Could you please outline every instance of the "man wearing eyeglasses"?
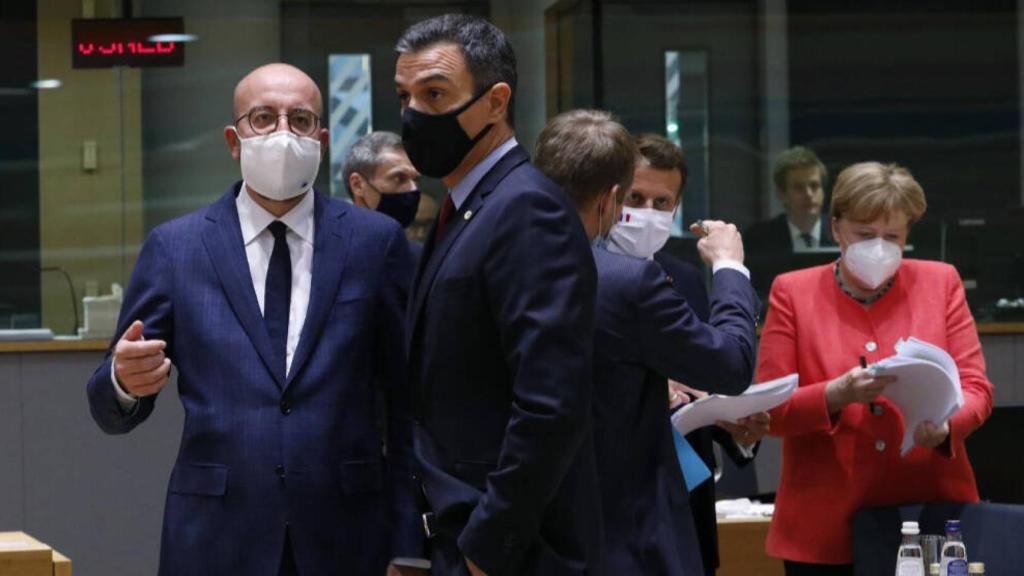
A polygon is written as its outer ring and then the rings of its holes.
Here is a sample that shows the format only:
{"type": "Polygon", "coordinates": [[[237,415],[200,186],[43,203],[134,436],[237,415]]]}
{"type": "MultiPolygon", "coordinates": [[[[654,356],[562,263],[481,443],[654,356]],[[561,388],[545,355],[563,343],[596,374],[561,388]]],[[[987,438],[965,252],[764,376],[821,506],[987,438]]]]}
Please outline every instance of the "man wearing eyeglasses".
{"type": "Polygon", "coordinates": [[[212,205],[155,228],[142,247],[122,308],[117,340],[87,385],[92,416],[106,433],[127,433],[148,418],[173,364],[186,417],[179,453],[170,480],[165,509],[160,562],[160,574],[383,574],[390,557],[418,555],[421,537],[411,483],[411,440],[404,372],[403,316],[408,287],[409,249],[400,226],[390,218],[320,195],[312,188],[328,138],[320,123],[322,97],[313,80],[294,67],[275,63],[254,70],[239,83],[234,94],[234,117],[223,133],[232,157],[240,163],[242,177],[212,205]],[[375,424],[376,407],[383,405],[389,414],[386,439],[375,424]]]}

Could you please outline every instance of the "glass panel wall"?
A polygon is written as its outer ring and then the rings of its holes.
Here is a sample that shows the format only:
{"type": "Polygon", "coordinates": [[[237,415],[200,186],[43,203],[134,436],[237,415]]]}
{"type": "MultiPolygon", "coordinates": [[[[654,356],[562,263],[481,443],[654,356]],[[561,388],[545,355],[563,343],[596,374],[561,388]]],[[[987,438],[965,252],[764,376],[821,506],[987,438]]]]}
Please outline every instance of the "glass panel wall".
{"type": "MultiPolygon", "coordinates": [[[[657,132],[679,141],[689,156],[690,176],[670,250],[695,261],[696,253],[683,225],[706,216],[736,222],[743,230],[786,213],[771,175],[774,161],[789,146],[813,148],[826,167],[824,214],[835,175],[853,161],[876,160],[905,164],[923,185],[930,205],[926,217],[913,228],[908,256],[949,261],[959,269],[978,320],[995,321],[1024,319],[1024,219],[1021,165],[1021,14],[1016,2],[840,2],[836,0],[735,0],[708,2],[561,0],[432,2],[428,1],[232,0],[29,0],[0,6],[0,105],[7,127],[0,135],[0,271],[0,329],[47,329],[59,336],[76,336],[86,323],[83,298],[91,298],[89,337],[108,338],[102,297],[128,281],[140,244],[152,227],[210,203],[240,177],[224,141],[234,86],[246,72],[265,62],[286,61],[306,70],[323,89],[332,136],[331,169],[322,169],[316,186],[325,193],[346,195],[335,174],[347,142],[369,129],[399,131],[398,105],[392,85],[395,39],[413,21],[454,10],[488,16],[509,33],[520,60],[516,134],[529,149],[547,118],[575,106],[611,109],[632,132],[657,132]],[[180,18],[186,35],[181,66],[73,68],[72,19],[180,18]],[[354,55],[359,64],[345,75],[331,56],[354,55]]],[[[775,272],[834,260],[835,250],[774,252],[763,246],[747,247],[758,288],[765,294],[775,272]]],[[[439,182],[422,179],[428,205],[445,191],[439,182]]]]}

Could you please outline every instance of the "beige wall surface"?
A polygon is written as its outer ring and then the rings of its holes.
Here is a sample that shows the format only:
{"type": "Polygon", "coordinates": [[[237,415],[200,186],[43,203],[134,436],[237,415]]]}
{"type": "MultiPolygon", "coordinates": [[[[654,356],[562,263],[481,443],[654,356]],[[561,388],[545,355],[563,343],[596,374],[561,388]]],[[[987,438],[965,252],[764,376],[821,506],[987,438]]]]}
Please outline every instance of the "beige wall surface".
{"type": "MultiPolygon", "coordinates": [[[[100,294],[107,293],[112,282],[126,284],[142,239],[141,89],[140,70],[128,68],[71,70],[71,19],[81,17],[81,0],[38,0],[38,71],[40,79],[60,79],[61,87],[38,92],[41,267],[61,267],[68,272],[77,290],[79,311],[87,282],[97,282],[100,294]],[[86,141],[96,142],[98,166],[94,171],[82,170],[82,150],[86,141]]],[[[64,279],[58,274],[42,273],[42,324],[58,333],[70,333],[73,321],[71,302],[64,279]]],[[[96,0],[95,17],[116,17],[116,1],[96,0]]]]}

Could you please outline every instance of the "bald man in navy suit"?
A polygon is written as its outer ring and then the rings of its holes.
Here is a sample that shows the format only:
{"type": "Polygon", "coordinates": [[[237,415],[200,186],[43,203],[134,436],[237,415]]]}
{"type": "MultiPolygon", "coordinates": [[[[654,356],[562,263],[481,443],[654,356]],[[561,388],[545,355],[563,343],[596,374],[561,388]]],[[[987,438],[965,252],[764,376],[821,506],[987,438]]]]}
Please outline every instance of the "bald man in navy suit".
{"type": "MultiPolygon", "coordinates": [[[[319,126],[322,98],[310,77],[290,65],[272,64],[258,68],[237,84],[233,120],[224,130],[231,156],[241,163],[242,180],[230,186],[213,204],[156,227],[145,241],[126,292],[116,340],[87,385],[91,416],[105,432],[129,433],[150,416],[173,363],[185,417],[180,449],[169,481],[162,534],[159,573],[165,575],[262,575],[383,574],[390,557],[420,555],[422,547],[412,476],[412,447],[405,365],[403,320],[412,264],[403,232],[394,220],[323,195],[312,188],[328,133],[319,126]],[[380,404],[388,415],[388,435],[383,438],[374,419],[380,404]]],[[[126,566],[126,572],[152,573],[152,567],[126,566]]]]}

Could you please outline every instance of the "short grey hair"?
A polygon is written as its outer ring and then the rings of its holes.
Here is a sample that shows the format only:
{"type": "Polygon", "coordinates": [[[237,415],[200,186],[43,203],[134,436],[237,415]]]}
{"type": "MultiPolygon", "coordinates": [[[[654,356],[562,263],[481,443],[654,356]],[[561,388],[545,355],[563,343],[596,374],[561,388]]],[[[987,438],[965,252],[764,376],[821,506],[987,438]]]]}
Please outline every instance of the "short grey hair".
{"type": "Polygon", "coordinates": [[[374,175],[379,164],[379,155],[385,150],[404,150],[401,137],[396,133],[385,131],[375,131],[365,135],[355,142],[348,151],[342,166],[342,179],[346,188],[351,196],[352,192],[349,182],[351,174],[358,173],[368,179],[374,175]]]}

